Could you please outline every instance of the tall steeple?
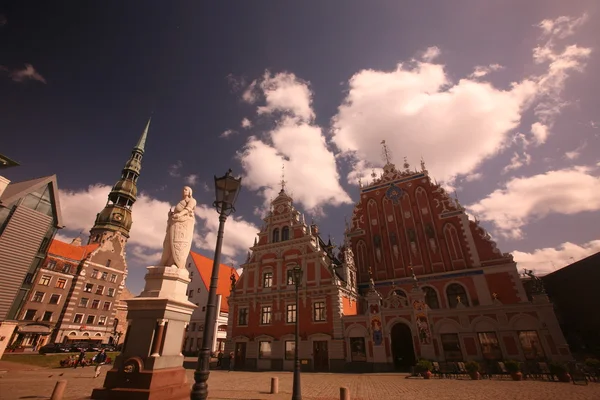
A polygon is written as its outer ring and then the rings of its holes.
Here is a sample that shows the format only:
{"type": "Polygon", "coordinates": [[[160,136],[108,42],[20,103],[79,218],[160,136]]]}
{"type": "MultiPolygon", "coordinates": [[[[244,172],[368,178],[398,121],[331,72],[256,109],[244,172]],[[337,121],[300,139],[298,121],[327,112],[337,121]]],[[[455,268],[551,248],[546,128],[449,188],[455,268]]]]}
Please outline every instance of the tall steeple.
{"type": "Polygon", "coordinates": [[[137,198],[137,181],[139,177],[141,169],[141,162],[144,154],[146,141],[150,123],[150,118],[140,138],[134,147],[131,154],[122,171],[121,178],[116,183],[109,194],[107,203],[103,210],[98,214],[94,225],[90,232],[89,243],[101,243],[105,236],[114,232],[120,232],[124,237],[128,238],[132,223],[132,207],[137,198]]]}

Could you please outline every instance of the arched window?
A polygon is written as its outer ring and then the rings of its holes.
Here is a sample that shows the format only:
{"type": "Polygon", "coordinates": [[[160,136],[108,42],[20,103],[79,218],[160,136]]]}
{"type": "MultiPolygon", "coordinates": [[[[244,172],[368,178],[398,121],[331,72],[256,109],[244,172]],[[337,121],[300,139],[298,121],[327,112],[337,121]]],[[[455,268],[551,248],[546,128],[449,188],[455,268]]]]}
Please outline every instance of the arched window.
{"type": "Polygon", "coordinates": [[[279,229],[277,228],[273,230],[272,237],[272,243],[279,242],[279,229]]]}
{"type": "Polygon", "coordinates": [[[433,288],[428,286],[424,286],[422,289],[425,294],[425,301],[429,308],[434,309],[438,309],[439,307],[439,300],[436,292],[433,288]]]}
{"type": "Polygon", "coordinates": [[[470,306],[465,288],[462,285],[455,283],[448,285],[446,292],[449,308],[455,308],[459,302],[466,306],[470,306]]]}
{"type": "Polygon", "coordinates": [[[398,290],[394,290],[396,291],[394,292],[402,298],[401,302],[402,302],[404,306],[408,305],[408,298],[406,292],[400,289],[396,289],[398,290]]]}
{"type": "Polygon", "coordinates": [[[284,241],[289,240],[289,232],[290,234],[289,228],[290,227],[286,226],[282,228],[281,236],[281,240],[284,241]]]}

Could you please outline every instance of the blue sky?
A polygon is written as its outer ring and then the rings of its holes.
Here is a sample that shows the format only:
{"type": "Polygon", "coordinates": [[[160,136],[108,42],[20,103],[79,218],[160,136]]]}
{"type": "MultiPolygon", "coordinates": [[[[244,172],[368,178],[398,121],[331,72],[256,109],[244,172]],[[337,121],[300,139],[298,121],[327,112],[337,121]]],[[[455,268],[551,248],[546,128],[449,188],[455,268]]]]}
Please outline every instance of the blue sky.
{"type": "Polygon", "coordinates": [[[236,264],[243,262],[269,202],[278,190],[283,164],[288,188],[308,220],[314,219],[339,243],[358,196],[358,179],[368,182],[372,171],[382,167],[380,140],[386,140],[397,166],[406,158],[416,168],[422,156],[431,175],[456,194],[463,206],[486,227],[503,252],[512,252],[521,266],[546,273],[599,250],[600,184],[599,49],[600,6],[595,1],[565,1],[494,2],[390,1],[220,2],[219,6],[188,2],[99,2],[61,7],[45,2],[5,2],[0,8],[0,127],[4,154],[22,163],[4,174],[14,181],[57,173],[66,227],[60,234],[65,239],[89,230],[149,116],[153,115],[139,185],[142,194],[134,207],[134,224],[128,248],[129,286],[136,293],[143,287],[144,268],[159,258],[168,210],[178,199],[182,184],[191,184],[198,203],[195,249],[211,257],[218,220],[213,209],[212,177],[232,168],[245,182],[235,216],[226,225],[224,260],[236,264]]]}

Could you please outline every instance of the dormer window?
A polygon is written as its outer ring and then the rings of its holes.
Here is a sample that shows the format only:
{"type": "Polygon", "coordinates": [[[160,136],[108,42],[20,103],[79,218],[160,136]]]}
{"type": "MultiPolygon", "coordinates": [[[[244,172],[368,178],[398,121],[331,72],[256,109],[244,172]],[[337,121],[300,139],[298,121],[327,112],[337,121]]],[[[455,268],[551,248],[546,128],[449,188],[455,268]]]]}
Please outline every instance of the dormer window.
{"type": "Polygon", "coordinates": [[[279,229],[277,228],[273,230],[272,237],[272,242],[274,243],[279,242],[279,229]]]}
{"type": "Polygon", "coordinates": [[[281,236],[281,240],[284,241],[289,240],[290,237],[289,236],[290,231],[288,226],[286,226],[282,228],[281,236]]]}

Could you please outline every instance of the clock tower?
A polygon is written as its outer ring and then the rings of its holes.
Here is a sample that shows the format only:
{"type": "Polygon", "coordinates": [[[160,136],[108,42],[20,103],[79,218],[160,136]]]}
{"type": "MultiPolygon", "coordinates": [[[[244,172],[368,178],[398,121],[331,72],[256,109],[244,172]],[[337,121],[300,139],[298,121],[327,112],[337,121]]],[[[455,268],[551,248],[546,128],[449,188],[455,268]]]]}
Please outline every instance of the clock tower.
{"type": "Polygon", "coordinates": [[[90,232],[89,244],[100,243],[105,239],[107,235],[118,232],[128,239],[132,223],[132,207],[137,198],[137,181],[139,177],[141,169],[141,163],[144,153],[145,144],[150,123],[150,118],[145,128],[129,159],[124,166],[120,180],[116,182],[108,196],[108,200],[106,205],[102,211],[98,213],[93,227],[90,232]]]}

